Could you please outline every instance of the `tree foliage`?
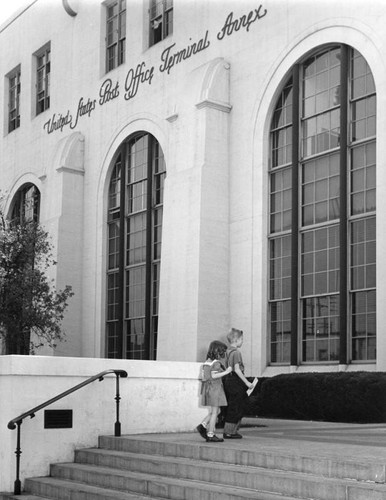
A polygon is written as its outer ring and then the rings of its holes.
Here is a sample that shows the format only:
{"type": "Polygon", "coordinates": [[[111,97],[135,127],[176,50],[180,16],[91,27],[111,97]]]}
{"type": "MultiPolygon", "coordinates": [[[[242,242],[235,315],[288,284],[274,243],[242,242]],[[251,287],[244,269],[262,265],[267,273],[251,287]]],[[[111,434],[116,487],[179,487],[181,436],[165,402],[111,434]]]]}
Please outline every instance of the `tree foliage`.
{"type": "Polygon", "coordinates": [[[53,280],[47,278],[47,272],[50,267],[56,265],[52,253],[52,246],[47,232],[36,222],[28,221],[10,222],[5,219],[4,214],[0,212],[0,336],[4,340],[7,354],[27,354],[34,353],[37,348],[46,345],[54,347],[58,341],[63,341],[65,335],[61,326],[68,299],[73,295],[72,287],[68,285],[62,290],[56,291],[53,280]]]}

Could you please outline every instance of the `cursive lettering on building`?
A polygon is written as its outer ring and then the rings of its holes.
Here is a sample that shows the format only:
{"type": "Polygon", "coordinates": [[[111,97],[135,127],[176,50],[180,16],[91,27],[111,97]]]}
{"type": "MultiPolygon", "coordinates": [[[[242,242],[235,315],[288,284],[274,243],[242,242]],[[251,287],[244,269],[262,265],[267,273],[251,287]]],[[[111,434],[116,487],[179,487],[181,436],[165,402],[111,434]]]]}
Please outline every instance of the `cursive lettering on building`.
{"type": "Polygon", "coordinates": [[[251,10],[248,15],[243,15],[239,18],[234,20],[233,17],[233,11],[228,15],[222,29],[218,32],[217,37],[218,40],[223,40],[225,36],[229,36],[238,31],[242,28],[245,28],[247,32],[249,31],[251,24],[261,19],[267,14],[267,10],[262,11],[263,8],[261,4],[258,9],[251,10]]]}
{"type": "Polygon", "coordinates": [[[125,100],[129,100],[133,98],[137,94],[138,90],[140,84],[147,82],[151,85],[154,74],[154,66],[146,70],[146,66],[145,62],[141,62],[143,63],[138,64],[135,70],[132,68],[127,72],[125,83],[125,92],[124,96],[125,100]]]}
{"type": "Polygon", "coordinates": [[[53,116],[44,124],[43,129],[46,129],[48,134],[49,134],[55,131],[59,130],[62,132],[64,127],[71,124],[72,119],[72,115],[71,115],[69,110],[68,110],[66,115],[59,114],[59,116],[56,116],[54,112],[53,116]]]}
{"type": "Polygon", "coordinates": [[[118,97],[119,95],[119,82],[117,81],[114,87],[111,78],[107,78],[102,84],[100,88],[99,93],[100,98],[99,101],[99,105],[103,105],[108,102],[118,97]]]}
{"type": "Polygon", "coordinates": [[[91,112],[95,109],[96,105],[96,99],[92,100],[91,101],[89,97],[86,105],[83,100],[82,96],[79,101],[78,106],[75,122],[70,124],[70,128],[73,129],[77,126],[79,118],[85,115],[87,115],[90,117],[91,112]]]}
{"type": "Polygon", "coordinates": [[[171,45],[164,50],[161,55],[161,59],[163,62],[159,68],[160,72],[164,72],[165,71],[169,74],[172,67],[180,62],[189,58],[193,55],[204,50],[210,46],[210,42],[208,39],[208,31],[206,31],[205,37],[183,49],[177,52],[171,53],[171,49],[176,45],[175,43],[171,45]]]}
{"type": "MultiPolygon", "coordinates": [[[[110,78],[106,78],[99,88],[99,100],[88,98],[86,103],[82,96],[78,102],[77,110],[75,115],[70,114],[69,109],[66,114],[53,115],[44,125],[43,128],[49,134],[58,130],[63,131],[64,127],[68,126],[73,130],[79,123],[79,119],[84,116],[90,117],[98,102],[100,107],[117,98],[123,93],[124,98],[127,102],[132,99],[137,95],[140,85],[147,83],[151,85],[156,72],[155,66],[147,67],[145,61],[143,61],[134,67],[129,69],[126,75],[123,92],[119,81],[114,81],[110,78]]],[[[178,64],[207,49],[211,43],[209,39],[209,31],[207,30],[202,38],[194,42],[189,44],[180,50],[176,50],[176,43],[171,44],[163,50],[160,57],[161,63],[158,69],[160,73],[165,73],[169,75],[172,68],[178,64]]],[[[233,11],[229,13],[221,29],[217,34],[217,39],[221,41],[226,37],[230,36],[244,28],[248,33],[252,24],[266,16],[267,10],[260,4],[258,8],[253,10],[235,19],[233,11]]],[[[190,43],[193,40],[189,38],[190,43]]]]}

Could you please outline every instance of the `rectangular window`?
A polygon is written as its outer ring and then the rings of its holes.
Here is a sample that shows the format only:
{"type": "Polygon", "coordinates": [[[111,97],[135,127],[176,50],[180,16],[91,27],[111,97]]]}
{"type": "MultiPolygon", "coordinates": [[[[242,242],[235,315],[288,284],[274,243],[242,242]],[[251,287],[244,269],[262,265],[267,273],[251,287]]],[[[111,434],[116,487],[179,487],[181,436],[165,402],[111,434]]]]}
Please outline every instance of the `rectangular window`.
{"type": "Polygon", "coordinates": [[[173,0],[150,0],[150,46],[154,45],[173,33],[173,0]]]}
{"type": "Polygon", "coordinates": [[[41,113],[50,107],[50,45],[46,46],[35,54],[36,60],[36,115],[41,113]]]}
{"type": "Polygon", "coordinates": [[[21,71],[19,66],[8,75],[9,88],[8,101],[8,132],[11,132],[20,126],[20,107],[21,79],[21,71]]]}
{"type": "Polygon", "coordinates": [[[107,11],[106,26],[106,73],[125,62],[126,29],[126,0],[119,0],[113,3],[112,3],[106,7],[107,11]]]}

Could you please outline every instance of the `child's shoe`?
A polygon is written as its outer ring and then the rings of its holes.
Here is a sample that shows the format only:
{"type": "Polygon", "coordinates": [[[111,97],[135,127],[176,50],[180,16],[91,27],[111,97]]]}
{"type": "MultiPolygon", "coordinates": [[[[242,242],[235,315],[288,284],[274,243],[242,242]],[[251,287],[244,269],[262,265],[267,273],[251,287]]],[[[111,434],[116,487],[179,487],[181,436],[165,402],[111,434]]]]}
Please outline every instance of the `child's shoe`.
{"type": "Polygon", "coordinates": [[[207,431],[205,427],[201,424],[199,424],[196,428],[196,429],[199,433],[203,439],[207,439],[207,431]]]}
{"type": "Polygon", "coordinates": [[[206,439],[207,442],[222,442],[225,440],[221,438],[219,438],[215,435],[211,436],[207,436],[206,439]]]}
{"type": "Polygon", "coordinates": [[[241,439],[243,436],[240,434],[236,432],[237,433],[232,434],[224,433],[223,436],[225,439],[241,439]]]}

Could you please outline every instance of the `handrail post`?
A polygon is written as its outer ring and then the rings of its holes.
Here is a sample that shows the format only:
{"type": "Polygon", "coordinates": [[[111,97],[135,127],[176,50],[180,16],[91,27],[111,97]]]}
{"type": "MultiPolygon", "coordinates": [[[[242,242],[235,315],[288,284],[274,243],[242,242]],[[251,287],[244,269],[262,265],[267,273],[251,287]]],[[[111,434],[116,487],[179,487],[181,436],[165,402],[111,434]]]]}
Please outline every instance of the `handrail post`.
{"type": "Polygon", "coordinates": [[[116,394],[115,398],[116,402],[116,415],[115,430],[114,434],[116,438],[121,436],[121,424],[119,420],[119,406],[120,402],[119,381],[120,373],[115,373],[116,377],[116,394]]]}
{"type": "Polygon", "coordinates": [[[20,444],[21,440],[21,429],[20,429],[22,421],[18,421],[20,422],[17,422],[17,442],[15,454],[16,454],[16,478],[14,484],[14,494],[16,495],[20,495],[21,493],[20,469],[20,462],[21,448],[20,444]]]}
{"type": "Polygon", "coordinates": [[[116,370],[110,369],[100,373],[92,377],[68,390],[65,391],[28,411],[20,415],[9,421],[7,425],[8,429],[13,430],[17,427],[17,445],[15,453],[16,455],[16,479],[14,483],[14,495],[21,495],[20,466],[20,454],[21,456],[20,437],[21,431],[20,427],[24,418],[29,417],[33,418],[36,412],[74,392],[96,380],[103,381],[105,375],[115,373],[116,377],[116,394],[115,398],[116,402],[116,411],[115,434],[117,437],[121,436],[121,425],[119,421],[119,403],[120,399],[119,386],[119,377],[128,377],[126,370],[116,370]]]}

